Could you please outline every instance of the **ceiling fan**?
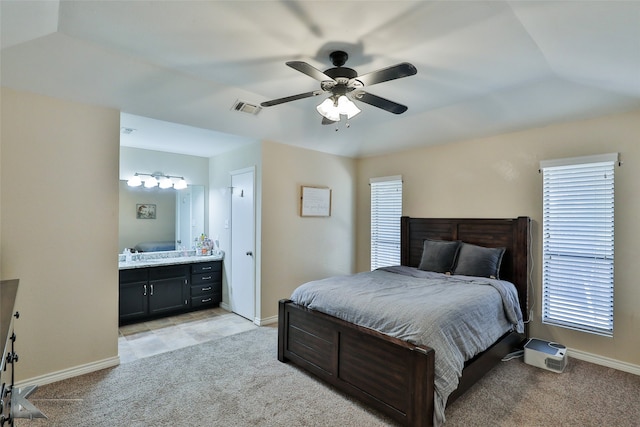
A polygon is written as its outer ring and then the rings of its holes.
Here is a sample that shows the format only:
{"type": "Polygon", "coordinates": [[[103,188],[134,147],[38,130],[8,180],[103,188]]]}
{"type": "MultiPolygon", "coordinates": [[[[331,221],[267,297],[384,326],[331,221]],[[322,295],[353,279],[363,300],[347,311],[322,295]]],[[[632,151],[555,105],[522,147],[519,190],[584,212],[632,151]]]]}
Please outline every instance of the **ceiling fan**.
{"type": "Polygon", "coordinates": [[[363,87],[417,74],[417,69],[411,64],[406,62],[358,76],[355,70],[343,66],[349,57],[345,51],[334,51],[329,55],[334,67],[323,72],[303,61],[288,61],[286,65],[321,82],[319,90],[304,93],[262,102],[261,107],[268,107],[292,101],[320,95],[324,93],[331,93],[330,97],[318,106],[317,110],[323,117],[322,124],[330,124],[339,121],[341,116],[346,115],[348,119],[361,112],[352,100],[360,101],[395,114],[401,114],[407,110],[407,106],[395,102],[364,91],[363,87]]]}

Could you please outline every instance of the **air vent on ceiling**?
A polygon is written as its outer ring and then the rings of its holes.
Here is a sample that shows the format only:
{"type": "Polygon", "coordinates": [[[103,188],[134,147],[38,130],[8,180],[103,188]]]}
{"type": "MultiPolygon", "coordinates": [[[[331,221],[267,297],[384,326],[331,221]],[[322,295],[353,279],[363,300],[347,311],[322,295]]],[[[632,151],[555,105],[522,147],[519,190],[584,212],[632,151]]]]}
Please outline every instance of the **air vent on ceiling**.
{"type": "Polygon", "coordinates": [[[260,112],[262,108],[260,106],[251,104],[243,101],[237,100],[236,101],[233,106],[232,109],[233,110],[250,114],[255,115],[256,115],[260,112]]]}
{"type": "Polygon", "coordinates": [[[127,135],[131,134],[136,131],[136,129],[127,127],[121,127],[121,133],[127,135]]]}

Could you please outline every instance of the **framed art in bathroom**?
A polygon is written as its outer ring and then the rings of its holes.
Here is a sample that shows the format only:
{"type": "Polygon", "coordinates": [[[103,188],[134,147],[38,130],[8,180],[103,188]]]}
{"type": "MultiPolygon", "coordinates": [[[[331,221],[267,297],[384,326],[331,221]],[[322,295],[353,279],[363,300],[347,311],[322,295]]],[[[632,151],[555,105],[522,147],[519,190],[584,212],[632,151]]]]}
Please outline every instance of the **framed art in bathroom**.
{"type": "Polygon", "coordinates": [[[136,219],[156,219],[156,204],[136,204],[136,219]]]}

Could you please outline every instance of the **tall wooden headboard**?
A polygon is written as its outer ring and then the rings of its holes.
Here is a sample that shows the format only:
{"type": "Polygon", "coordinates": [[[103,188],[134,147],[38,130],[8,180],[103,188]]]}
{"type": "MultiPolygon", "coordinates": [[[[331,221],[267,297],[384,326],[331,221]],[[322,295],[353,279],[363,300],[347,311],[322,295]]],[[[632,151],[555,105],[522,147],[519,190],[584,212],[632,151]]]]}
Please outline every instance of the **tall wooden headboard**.
{"type": "Polygon", "coordinates": [[[401,265],[417,267],[421,259],[424,239],[447,240],[460,240],[467,243],[487,247],[505,247],[505,251],[500,270],[500,279],[510,281],[516,286],[523,317],[527,319],[527,289],[529,285],[530,263],[530,217],[520,217],[512,219],[484,219],[464,218],[460,219],[438,218],[413,218],[405,216],[401,218],[401,265]]]}

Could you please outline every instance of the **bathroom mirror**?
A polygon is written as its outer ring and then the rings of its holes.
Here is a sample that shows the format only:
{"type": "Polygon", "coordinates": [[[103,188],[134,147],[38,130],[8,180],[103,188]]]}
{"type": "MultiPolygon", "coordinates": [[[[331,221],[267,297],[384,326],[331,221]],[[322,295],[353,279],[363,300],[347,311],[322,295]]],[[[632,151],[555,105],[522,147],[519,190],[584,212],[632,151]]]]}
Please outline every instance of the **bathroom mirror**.
{"type": "Polygon", "coordinates": [[[205,232],[205,190],[203,185],[190,185],[184,190],[136,187],[129,187],[125,181],[121,180],[119,184],[119,254],[126,248],[131,248],[146,252],[151,251],[182,249],[190,249],[195,238],[205,232]]]}

